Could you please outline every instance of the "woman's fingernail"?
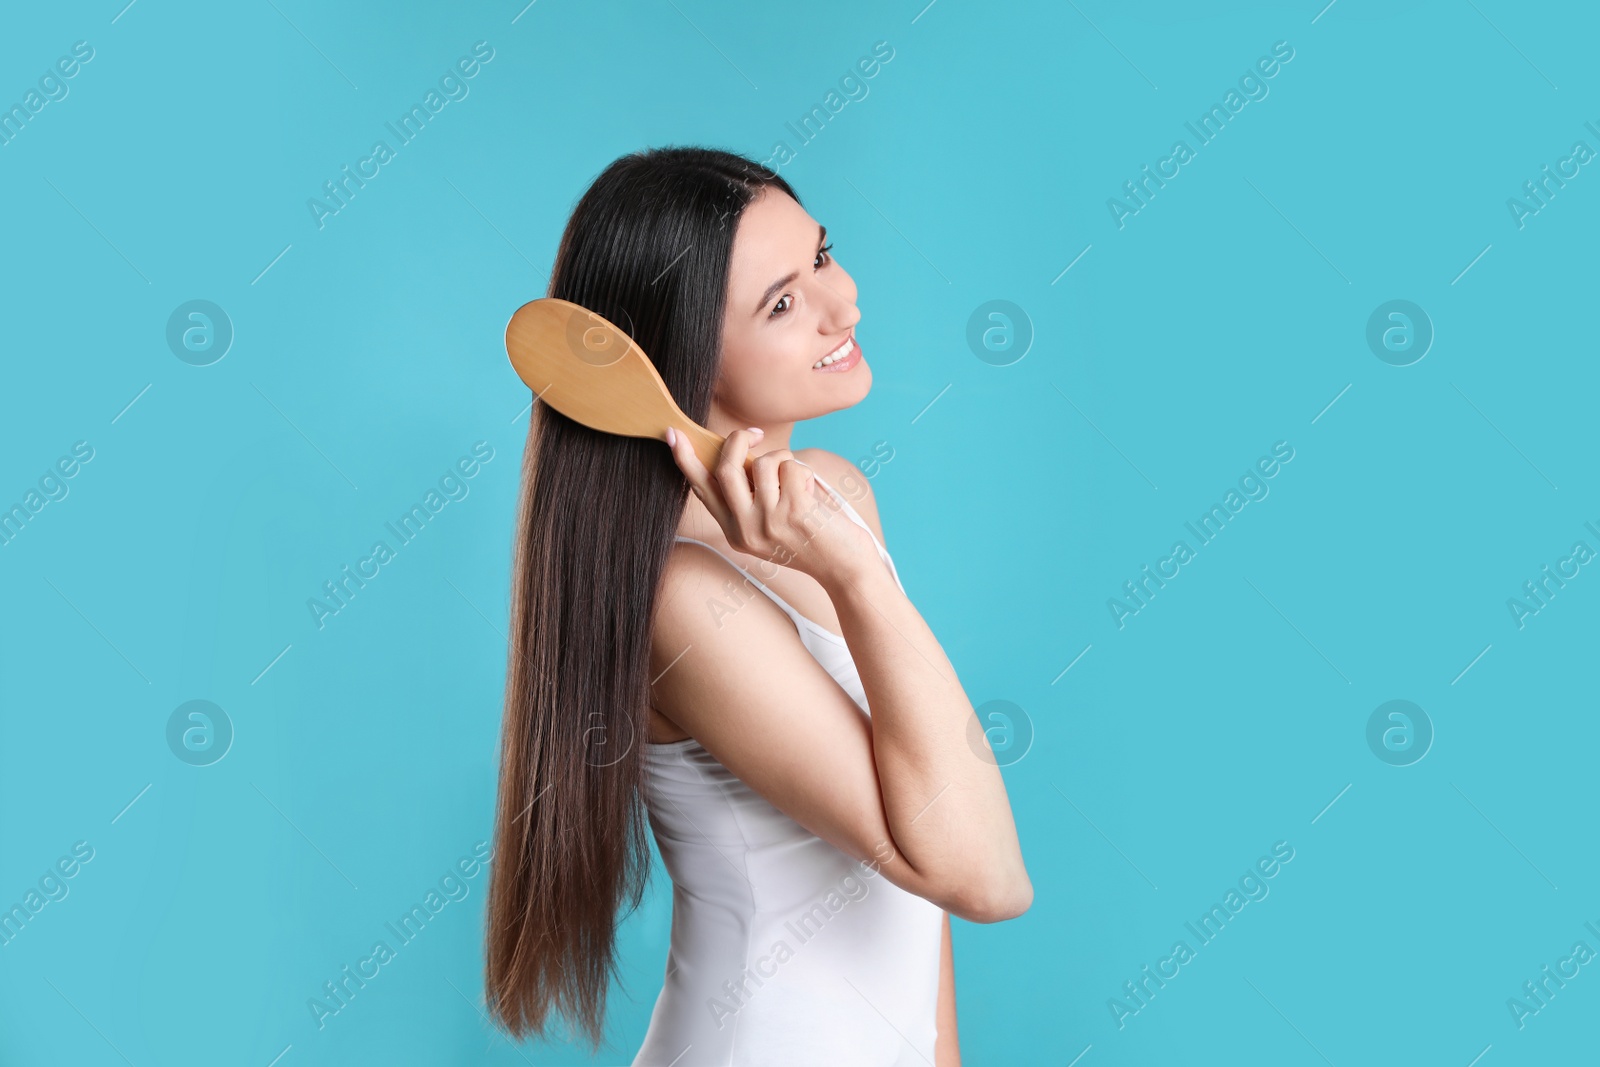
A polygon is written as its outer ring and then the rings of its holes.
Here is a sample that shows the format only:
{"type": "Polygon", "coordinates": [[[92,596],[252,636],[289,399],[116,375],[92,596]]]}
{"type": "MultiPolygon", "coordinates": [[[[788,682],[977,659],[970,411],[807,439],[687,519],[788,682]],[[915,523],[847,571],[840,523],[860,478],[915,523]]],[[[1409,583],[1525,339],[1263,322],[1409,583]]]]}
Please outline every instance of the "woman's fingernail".
{"type": "Polygon", "coordinates": [[[764,430],[759,427],[750,427],[748,431],[758,436],[764,435],[764,430]]]}
{"type": "Polygon", "coordinates": [[[676,432],[674,428],[668,427],[666,431],[666,438],[669,448],[674,448],[676,441],[676,432]]]}

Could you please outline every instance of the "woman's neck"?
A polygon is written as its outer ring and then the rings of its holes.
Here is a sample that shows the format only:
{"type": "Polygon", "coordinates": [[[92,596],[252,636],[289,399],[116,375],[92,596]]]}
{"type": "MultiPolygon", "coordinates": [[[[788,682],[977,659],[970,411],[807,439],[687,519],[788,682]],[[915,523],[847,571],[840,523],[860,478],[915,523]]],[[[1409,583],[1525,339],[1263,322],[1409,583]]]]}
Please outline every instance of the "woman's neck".
{"type": "Polygon", "coordinates": [[[737,430],[755,426],[765,431],[760,439],[751,445],[750,453],[756,456],[773,450],[790,448],[794,422],[759,422],[728,413],[714,406],[705,424],[707,429],[724,437],[728,436],[737,430]]]}

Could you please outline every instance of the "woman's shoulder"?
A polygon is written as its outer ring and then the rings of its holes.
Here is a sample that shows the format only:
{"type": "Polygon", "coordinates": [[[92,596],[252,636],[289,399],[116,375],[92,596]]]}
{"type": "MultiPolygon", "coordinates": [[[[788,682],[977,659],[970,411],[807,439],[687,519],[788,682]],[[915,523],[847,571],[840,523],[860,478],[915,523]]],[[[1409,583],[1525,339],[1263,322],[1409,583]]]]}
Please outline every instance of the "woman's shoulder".
{"type": "Polygon", "coordinates": [[[822,478],[842,496],[868,524],[881,543],[885,541],[877,504],[869,479],[849,460],[835,453],[818,448],[795,450],[794,456],[821,474],[822,478]]]}

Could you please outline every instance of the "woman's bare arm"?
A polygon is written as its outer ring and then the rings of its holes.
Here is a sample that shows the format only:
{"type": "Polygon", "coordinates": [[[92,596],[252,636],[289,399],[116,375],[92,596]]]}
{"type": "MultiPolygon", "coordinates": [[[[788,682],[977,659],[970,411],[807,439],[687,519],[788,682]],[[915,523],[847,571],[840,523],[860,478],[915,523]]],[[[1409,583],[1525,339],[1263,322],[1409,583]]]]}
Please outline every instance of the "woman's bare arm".
{"type": "MultiPolygon", "coordinates": [[[[941,956],[936,1015],[937,1036],[934,1067],[961,1067],[953,956],[953,943],[949,913],[945,912],[941,920],[941,956]]],[[[836,454],[820,449],[806,449],[796,454],[803,462],[824,473],[828,482],[847,499],[881,542],[887,544],[874,494],[868,481],[851,462],[836,454]]]]}
{"type": "MultiPolygon", "coordinates": [[[[973,709],[939,643],[857,526],[836,510],[803,540],[793,535],[795,511],[780,515],[775,465],[784,461],[783,492],[794,502],[815,482],[805,467],[770,453],[756,459],[756,498],[766,511],[752,519],[750,488],[741,463],[749,440],[737,430],[726,445],[716,476],[745,516],[810,552],[805,569],[830,593],[873,714],[868,719],[804,647],[788,618],[759,592],[729,613],[725,590],[732,568],[700,546],[679,544],[669,562],[658,609],[655,705],[745,782],[814,833],[856,857],[874,861],[889,880],[972,922],[995,922],[1022,914],[1033,899],[1000,771],[981,738],[973,709]]],[[[707,473],[682,440],[675,454],[704,499],[707,473]]]]}
{"type": "MultiPolygon", "coordinates": [[[[1018,915],[1032,899],[1000,771],[991,758],[977,758],[973,740],[982,736],[972,708],[941,645],[881,561],[874,557],[864,568],[819,578],[833,600],[843,633],[851,647],[873,717],[874,752],[897,845],[910,854],[912,865],[942,869],[948,864],[976,861],[1008,875],[1018,896],[1018,915]]],[[[833,469],[828,481],[874,526],[882,529],[870,484],[850,467],[843,470],[830,453],[811,456],[833,469]]]]}

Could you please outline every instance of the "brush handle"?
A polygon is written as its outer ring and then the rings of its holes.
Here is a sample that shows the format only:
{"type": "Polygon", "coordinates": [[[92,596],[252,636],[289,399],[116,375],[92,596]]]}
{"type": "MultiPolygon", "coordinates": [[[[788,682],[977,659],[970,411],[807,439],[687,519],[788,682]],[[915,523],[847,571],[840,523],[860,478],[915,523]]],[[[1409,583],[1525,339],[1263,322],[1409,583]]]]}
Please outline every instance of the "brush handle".
{"type": "MultiPolygon", "coordinates": [[[[720,460],[721,452],[726,440],[723,436],[707,430],[691,420],[685,419],[680,423],[675,423],[673,427],[678,433],[687,436],[697,456],[708,471],[713,469],[720,460]]],[[[746,454],[744,466],[747,472],[753,469],[754,455],[746,454]]]]}

